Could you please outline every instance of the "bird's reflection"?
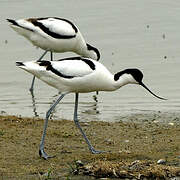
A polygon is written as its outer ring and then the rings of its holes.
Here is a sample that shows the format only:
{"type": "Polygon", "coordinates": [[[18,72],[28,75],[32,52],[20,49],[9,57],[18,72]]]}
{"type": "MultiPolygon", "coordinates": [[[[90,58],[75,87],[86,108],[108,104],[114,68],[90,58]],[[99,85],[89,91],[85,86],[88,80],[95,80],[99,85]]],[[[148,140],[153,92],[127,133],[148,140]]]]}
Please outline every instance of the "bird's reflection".
{"type": "MultiPolygon", "coordinates": [[[[84,111],[83,113],[90,114],[90,115],[94,114],[92,115],[98,114],[100,113],[98,109],[98,94],[92,96],[93,101],[91,107],[90,105],[90,109],[84,111]]],[[[37,108],[37,100],[33,92],[34,91],[30,92],[31,93],[32,101],[32,106],[33,116],[35,117],[39,117],[40,115],[40,113],[38,113],[37,108]]],[[[53,96],[52,95],[53,99],[52,102],[49,102],[51,107],[52,103],[53,104],[60,95],[61,94],[59,91],[58,93],[53,96]]],[[[51,112],[50,119],[52,119],[57,115],[55,115],[56,113],[56,109],[55,109],[51,112]]]]}
{"type": "MultiPolygon", "coordinates": [[[[52,105],[52,103],[53,105],[59,96],[60,96],[61,92],[59,92],[53,96],[53,99],[51,103],[50,104],[50,108],[52,105]]],[[[54,108],[49,117],[49,119],[51,119],[55,118],[56,113],[56,111],[57,113],[56,108],[54,108]]]]}
{"type": "Polygon", "coordinates": [[[95,114],[99,114],[100,113],[98,109],[98,93],[95,95],[93,95],[93,99],[94,101],[93,106],[93,110],[97,113],[95,114]]]}
{"type": "MultiPolygon", "coordinates": [[[[34,116],[35,117],[39,117],[40,116],[37,111],[37,104],[35,96],[33,91],[29,92],[31,93],[32,101],[32,108],[34,116]]],[[[51,112],[50,119],[54,119],[53,118],[55,114],[56,110],[55,109],[51,112]]],[[[54,98],[58,98],[56,97],[59,96],[60,93],[57,94],[52,97],[54,98]]],[[[50,107],[55,101],[55,99],[50,103],[50,107]]]]}
{"type": "Polygon", "coordinates": [[[87,107],[91,107],[89,108],[84,110],[83,113],[90,115],[95,115],[100,113],[98,109],[98,94],[92,96],[93,100],[93,102],[91,103],[87,103],[92,105],[90,106],[87,107]]]}
{"type": "Polygon", "coordinates": [[[30,91],[32,98],[32,105],[34,117],[39,117],[36,106],[36,102],[35,97],[33,91],[30,91]]]}

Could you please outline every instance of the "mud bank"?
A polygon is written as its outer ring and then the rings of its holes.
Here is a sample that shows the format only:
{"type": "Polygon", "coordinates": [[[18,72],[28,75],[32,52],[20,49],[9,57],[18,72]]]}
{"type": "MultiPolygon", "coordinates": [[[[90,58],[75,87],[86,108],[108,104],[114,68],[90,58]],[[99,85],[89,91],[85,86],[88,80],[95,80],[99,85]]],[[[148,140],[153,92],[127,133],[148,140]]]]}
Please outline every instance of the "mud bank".
{"type": "Polygon", "coordinates": [[[72,121],[64,120],[57,121],[53,120],[49,121],[45,145],[46,152],[57,157],[47,160],[41,159],[38,154],[39,143],[41,138],[43,123],[43,119],[33,118],[27,118],[12,116],[0,116],[0,179],[57,179],[93,179],[94,177],[119,178],[142,178],[143,176],[149,178],[170,178],[176,176],[180,176],[180,123],[177,117],[167,116],[170,120],[165,123],[161,121],[162,115],[154,116],[154,120],[148,121],[149,114],[146,121],[146,114],[130,116],[137,121],[120,121],[115,123],[99,122],[86,122],[81,124],[87,135],[96,149],[108,151],[106,153],[100,154],[91,154],[84,140],[72,121]],[[76,163],[81,161],[80,165],[76,163]]]}

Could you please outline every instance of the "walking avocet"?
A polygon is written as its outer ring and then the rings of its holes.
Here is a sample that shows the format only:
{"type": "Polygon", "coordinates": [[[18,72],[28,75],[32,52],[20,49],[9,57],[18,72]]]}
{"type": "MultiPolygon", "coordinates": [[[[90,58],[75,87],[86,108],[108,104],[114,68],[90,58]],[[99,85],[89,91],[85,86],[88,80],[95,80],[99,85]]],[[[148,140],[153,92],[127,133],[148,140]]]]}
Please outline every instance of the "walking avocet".
{"type": "Polygon", "coordinates": [[[55,107],[67,93],[75,93],[75,99],[74,120],[75,124],[79,129],[87,144],[88,144],[89,150],[93,153],[101,153],[102,151],[95,150],[86,136],[80,125],[78,121],[77,115],[78,103],[78,97],[79,93],[86,93],[96,91],[114,91],[118,89],[127,84],[136,84],[140,85],[150,92],[151,94],[160,99],[166,100],[165,99],[156,95],[144,85],[142,81],[143,75],[141,71],[137,69],[126,69],[117,73],[114,75],[111,74],[104,65],[94,60],[86,58],[80,57],[71,57],[73,58],[68,58],[57,61],[41,61],[35,62],[37,61],[21,62],[17,62],[16,65],[22,69],[34,75],[49,85],[57,89],[62,93],[55,103],[49,109],[46,114],[46,120],[45,118],[44,128],[40,145],[39,153],[41,157],[45,159],[49,158],[49,157],[44,150],[44,144],[46,132],[48,121],[50,114],[55,107]]]}
{"type": "MultiPolygon", "coordinates": [[[[25,37],[26,38],[34,45],[41,48],[45,51],[39,59],[38,61],[40,61],[49,50],[51,54],[51,60],[53,60],[52,53],[55,52],[61,53],[66,52],[73,52],[78,54],[84,57],[93,58],[91,59],[99,60],[100,56],[98,49],[86,43],[82,35],[77,26],[67,19],[54,17],[47,17],[43,18],[35,18],[21,19],[17,20],[7,19],[11,24],[10,25],[17,33],[25,37]]],[[[34,77],[32,83],[30,90],[32,93],[34,82],[34,77]]]]}

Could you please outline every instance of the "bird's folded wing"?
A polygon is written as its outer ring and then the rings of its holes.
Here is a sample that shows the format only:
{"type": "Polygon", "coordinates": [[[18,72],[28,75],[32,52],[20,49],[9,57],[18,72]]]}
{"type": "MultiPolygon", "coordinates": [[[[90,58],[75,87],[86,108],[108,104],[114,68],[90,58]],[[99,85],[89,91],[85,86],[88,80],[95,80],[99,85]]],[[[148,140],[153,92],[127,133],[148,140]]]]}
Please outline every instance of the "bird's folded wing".
{"type": "Polygon", "coordinates": [[[50,32],[55,33],[60,36],[75,37],[76,35],[77,28],[70,22],[66,20],[62,19],[50,18],[45,18],[43,19],[38,20],[37,18],[37,23],[35,24],[40,26],[38,27],[44,31],[45,29],[49,31],[50,32]]]}
{"type": "MultiPolygon", "coordinates": [[[[64,61],[52,61],[51,64],[52,68],[56,71],[53,72],[58,72],[64,76],[65,77],[73,78],[76,77],[82,77],[90,74],[94,71],[86,61],[78,60],[68,60],[64,61]]],[[[58,76],[58,73],[57,74],[58,76]]]]}

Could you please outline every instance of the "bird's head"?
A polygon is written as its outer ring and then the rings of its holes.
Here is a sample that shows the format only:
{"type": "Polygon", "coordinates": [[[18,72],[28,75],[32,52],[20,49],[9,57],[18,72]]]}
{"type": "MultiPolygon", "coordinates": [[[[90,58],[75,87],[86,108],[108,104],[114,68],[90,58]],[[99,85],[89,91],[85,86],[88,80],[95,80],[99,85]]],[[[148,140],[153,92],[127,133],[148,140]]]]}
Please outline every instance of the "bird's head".
{"type": "Polygon", "coordinates": [[[100,53],[98,49],[94,47],[89,44],[85,44],[87,45],[87,51],[88,49],[86,56],[86,57],[91,58],[98,61],[100,58],[100,53]]]}
{"type": "Polygon", "coordinates": [[[138,69],[127,69],[125,70],[124,70],[115,74],[114,76],[114,80],[117,81],[120,79],[124,79],[124,84],[138,84],[140,85],[148,91],[157,98],[164,100],[168,100],[157,95],[155,94],[142,82],[143,78],[143,73],[138,69]]]}

